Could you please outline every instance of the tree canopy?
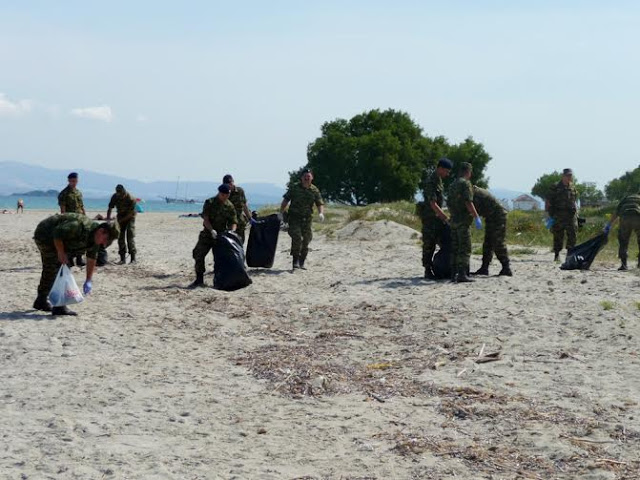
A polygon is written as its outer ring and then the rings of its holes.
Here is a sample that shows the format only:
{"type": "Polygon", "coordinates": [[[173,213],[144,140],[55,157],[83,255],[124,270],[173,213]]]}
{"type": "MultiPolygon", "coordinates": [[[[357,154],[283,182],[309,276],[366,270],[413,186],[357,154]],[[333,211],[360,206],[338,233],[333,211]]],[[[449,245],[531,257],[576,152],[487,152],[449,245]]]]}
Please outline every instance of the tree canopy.
{"type": "Polygon", "coordinates": [[[608,199],[618,201],[630,194],[635,194],[640,192],[640,165],[636,169],[627,172],[622,176],[611,181],[605,186],[605,192],[608,199]]]}
{"type": "Polygon", "coordinates": [[[488,184],[483,172],[491,158],[482,145],[469,138],[457,145],[452,145],[442,136],[431,138],[423,134],[421,127],[416,124],[407,113],[390,109],[385,111],[373,110],[357,115],[349,120],[339,119],[323,124],[321,128],[321,136],[309,144],[307,154],[307,164],[299,169],[290,173],[290,182],[298,180],[303,168],[312,168],[315,182],[327,200],[356,205],[403,200],[413,200],[425,169],[433,168],[441,157],[446,156],[454,162],[454,175],[461,162],[470,162],[474,168],[473,182],[483,186],[488,184]]]}

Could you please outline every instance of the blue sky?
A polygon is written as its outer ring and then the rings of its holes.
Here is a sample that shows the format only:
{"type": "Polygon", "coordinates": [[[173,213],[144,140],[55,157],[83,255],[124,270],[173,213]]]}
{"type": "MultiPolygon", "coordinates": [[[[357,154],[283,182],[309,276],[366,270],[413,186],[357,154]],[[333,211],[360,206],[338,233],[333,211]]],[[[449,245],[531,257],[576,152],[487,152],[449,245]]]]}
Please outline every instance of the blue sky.
{"type": "Polygon", "coordinates": [[[373,108],[406,110],[428,135],[444,135],[455,143],[471,135],[494,157],[488,171],[491,186],[528,191],[540,174],[571,166],[579,179],[601,184],[640,164],[636,138],[640,77],[640,7],[633,2],[547,1],[532,2],[480,1],[421,2],[407,1],[138,2],[34,1],[0,2],[0,158],[62,168],[84,168],[141,179],[215,179],[231,171],[239,182],[264,181],[285,184],[287,173],[305,163],[307,145],[318,136],[322,122],[351,116],[373,108]]]}

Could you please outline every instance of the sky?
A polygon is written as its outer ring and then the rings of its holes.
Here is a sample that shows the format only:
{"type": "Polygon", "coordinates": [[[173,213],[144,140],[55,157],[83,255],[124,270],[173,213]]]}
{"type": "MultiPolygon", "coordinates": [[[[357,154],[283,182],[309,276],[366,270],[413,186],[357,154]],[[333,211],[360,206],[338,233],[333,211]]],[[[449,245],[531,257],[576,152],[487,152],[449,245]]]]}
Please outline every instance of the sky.
{"type": "Polygon", "coordinates": [[[56,168],[81,168],[143,180],[214,180],[232,172],[238,183],[260,181],[285,185],[289,172],[305,164],[307,145],[319,136],[322,123],[375,109],[395,109],[407,112],[428,136],[443,135],[455,144],[472,135],[493,156],[487,172],[491,187],[528,191],[540,175],[571,166],[579,181],[594,181],[602,188],[608,181],[640,165],[637,128],[640,109],[640,3],[628,1],[411,1],[407,0],[229,1],[16,1],[0,0],[0,161],[16,161],[56,168]]]}

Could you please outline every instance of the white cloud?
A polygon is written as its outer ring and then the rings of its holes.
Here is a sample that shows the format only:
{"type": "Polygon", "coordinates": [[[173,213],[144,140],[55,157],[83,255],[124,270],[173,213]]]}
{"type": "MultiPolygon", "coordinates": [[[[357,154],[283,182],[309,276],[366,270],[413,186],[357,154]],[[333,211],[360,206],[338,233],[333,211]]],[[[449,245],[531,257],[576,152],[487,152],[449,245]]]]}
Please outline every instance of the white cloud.
{"type": "Polygon", "coordinates": [[[76,108],[71,110],[71,115],[81,118],[83,118],[103,121],[106,122],[111,122],[114,117],[111,107],[107,105],[101,105],[103,106],[94,107],[76,108]]]}
{"type": "Polygon", "coordinates": [[[22,115],[28,113],[32,110],[33,106],[33,102],[30,100],[23,100],[13,101],[7,98],[4,93],[0,93],[0,116],[17,116],[22,115]]]}

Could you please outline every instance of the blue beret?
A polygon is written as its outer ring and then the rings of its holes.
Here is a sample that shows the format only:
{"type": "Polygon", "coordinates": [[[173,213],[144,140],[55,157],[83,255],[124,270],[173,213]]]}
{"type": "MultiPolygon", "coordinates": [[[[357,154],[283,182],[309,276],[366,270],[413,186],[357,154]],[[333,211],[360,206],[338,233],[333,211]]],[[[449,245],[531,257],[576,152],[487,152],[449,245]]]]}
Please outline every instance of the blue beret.
{"type": "Polygon", "coordinates": [[[437,166],[440,167],[451,170],[453,168],[453,164],[452,161],[445,157],[442,157],[438,162],[437,166]]]}

